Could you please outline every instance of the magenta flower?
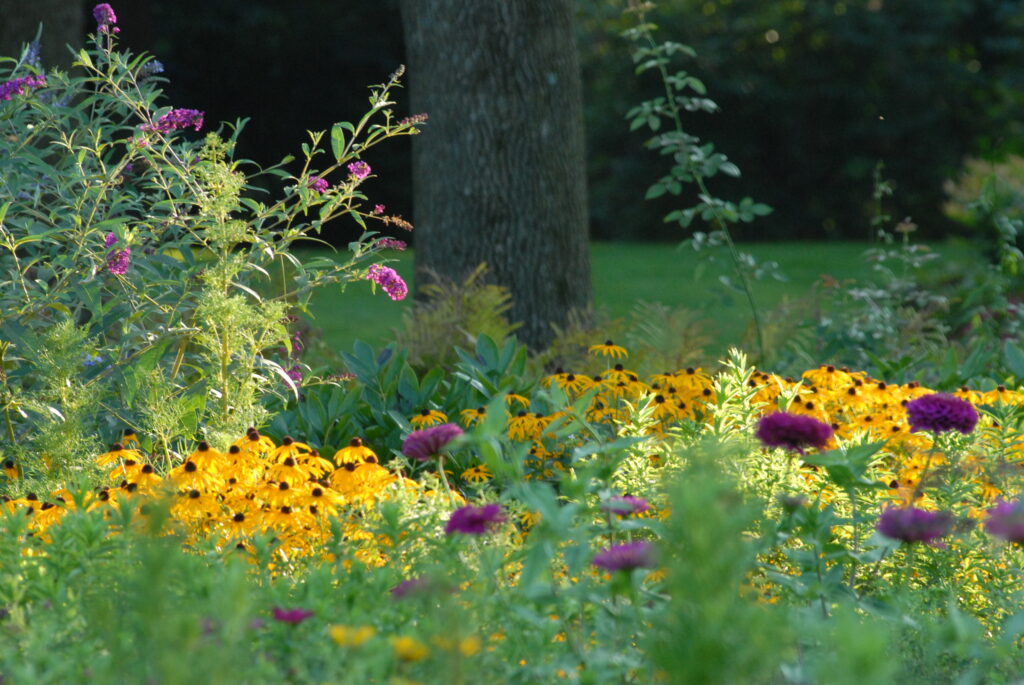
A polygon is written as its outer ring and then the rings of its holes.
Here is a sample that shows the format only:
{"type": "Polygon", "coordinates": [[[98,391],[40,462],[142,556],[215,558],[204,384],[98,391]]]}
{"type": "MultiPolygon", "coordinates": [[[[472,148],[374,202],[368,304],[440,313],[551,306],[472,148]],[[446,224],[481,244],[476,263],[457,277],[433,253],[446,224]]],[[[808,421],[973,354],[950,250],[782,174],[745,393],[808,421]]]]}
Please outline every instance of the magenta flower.
{"type": "Polygon", "coordinates": [[[909,402],[906,407],[911,432],[928,431],[937,434],[953,430],[966,434],[973,432],[978,420],[977,410],[967,401],[952,395],[940,393],[935,393],[920,397],[909,402]]]}
{"type": "Polygon", "coordinates": [[[803,454],[806,447],[824,448],[834,432],[830,426],[817,420],[812,417],[781,412],[775,412],[764,417],[759,421],[756,431],[756,436],[765,446],[782,448],[803,454]]]}
{"type": "Polygon", "coordinates": [[[0,84],[0,100],[5,101],[11,100],[13,95],[22,95],[28,93],[29,90],[46,86],[46,80],[44,76],[34,76],[33,75],[13,79],[0,84]]]}
{"type": "Polygon", "coordinates": [[[318,176],[310,176],[309,178],[308,187],[320,194],[324,193],[329,189],[329,184],[326,179],[318,176]]]}
{"type": "Polygon", "coordinates": [[[1020,501],[1000,501],[996,506],[988,512],[988,517],[985,522],[985,528],[990,534],[1013,543],[1024,543],[1024,504],[1020,501]]]}
{"type": "Polygon", "coordinates": [[[385,206],[382,204],[376,204],[373,209],[372,212],[373,215],[382,215],[385,210],[385,206]]]}
{"type": "Polygon", "coordinates": [[[951,532],[954,517],[948,512],[933,512],[911,507],[905,509],[901,508],[890,507],[883,512],[876,526],[877,530],[883,535],[891,539],[909,543],[916,542],[923,542],[932,546],[941,546],[936,540],[951,532]]]}
{"type": "Polygon", "coordinates": [[[645,499],[629,495],[622,496],[613,496],[601,505],[602,510],[622,516],[642,513],[651,509],[650,505],[645,499]]]}
{"type": "Polygon", "coordinates": [[[593,565],[611,572],[622,571],[628,571],[638,568],[649,568],[655,565],[653,546],[649,542],[637,541],[619,545],[615,545],[596,554],[592,561],[593,565]]]}
{"type": "Polygon", "coordinates": [[[371,172],[371,167],[365,162],[361,160],[358,160],[347,165],[351,177],[355,180],[360,181],[368,177],[371,172]]]}
{"type": "Polygon", "coordinates": [[[117,22],[116,14],[110,4],[106,3],[100,3],[95,6],[93,10],[93,16],[97,23],[99,31],[105,33],[110,32],[119,33],[120,29],[115,26],[117,22]]]}
{"type": "Polygon", "coordinates": [[[479,507],[465,506],[454,511],[446,525],[445,531],[448,536],[457,533],[468,535],[483,535],[496,525],[505,522],[506,518],[499,504],[493,503],[479,507]]]}
{"type": "Polygon", "coordinates": [[[169,133],[175,130],[191,127],[197,132],[203,127],[204,113],[198,110],[192,109],[172,109],[171,111],[161,116],[158,120],[156,124],[145,124],[139,127],[144,131],[154,131],[162,133],[169,133]]]}
{"type": "Polygon", "coordinates": [[[403,441],[402,450],[403,454],[412,459],[423,462],[439,454],[444,447],[458,436],[463,434],[463,430],[457,425],[450,423],[446,423],[411,432],[403,441]]]}
{"type": "Polygon", "coordinates": [[[289,609],[285,609],[275,606],[272,611],[274,620],[280,622],[294,625],[298,625],[315,614],[314,611],[299,608],[289,609]]]}
{"type": "MultiPolygon", "coordinates": [[[[118,275],[122,275],[126,273],[130,264],[131,247],[125,247],[125,248],[108,252],[106,259],[106,265],[111,274],[118,275]]],[[[105,247],[110,248],[119,241],[117,237],[113,232],[108,232],[104,239],[105,247]]]]}
{"type": "Polygon", "coordinates": [[[379,239],[376,243],[376,247],[383,249],[388,249],[386,248],[394,249],[398,251],[404,251],[407,247],[407,243],[400,240],[388,237],[384,237],[379,239]]]}
{"type": "Polygon", "coordinates": [[[397,272],[390,268],[378,264],[370,265],[367,275],[367,278],[379,284],[392,300],[397,301],[404,299],[408,293],[408,288],[405,282],[397,272]]]}

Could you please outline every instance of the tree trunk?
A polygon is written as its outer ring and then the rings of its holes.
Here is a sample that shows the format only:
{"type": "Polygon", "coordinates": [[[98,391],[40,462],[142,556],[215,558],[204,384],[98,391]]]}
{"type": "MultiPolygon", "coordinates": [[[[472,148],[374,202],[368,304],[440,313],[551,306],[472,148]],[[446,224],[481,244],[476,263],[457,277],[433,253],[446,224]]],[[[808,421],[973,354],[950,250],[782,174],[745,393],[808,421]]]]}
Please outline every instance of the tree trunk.
{"type": "Polygon", "coordinates": [[[84,39],[87,32],[85,4],[74,0],[0,0],[0,56],[19,58],[22,45],[31,42],[35,37],[40,23],[44,24],[41,45],[42,68],[58,67],[67,70],[73,61],[67,45],[80,49],[84,44],[84,39]]]}
{"type": "Polygon", "coordinates": [[[416,280],[421,283],[430,271],[459,280],[485,261],[493,281],[509,288],[514,298],[512,318],[522,323],[518,337],[536,350],[552,339],[551,323],[565,323],[569,310],[589,306],[591,295],[581,85],[575,42],[573,0],[402,0],[401,5],[406,42],[412,110],[429,114],[429,121],[413,142],[414,205],[416,280]]]}

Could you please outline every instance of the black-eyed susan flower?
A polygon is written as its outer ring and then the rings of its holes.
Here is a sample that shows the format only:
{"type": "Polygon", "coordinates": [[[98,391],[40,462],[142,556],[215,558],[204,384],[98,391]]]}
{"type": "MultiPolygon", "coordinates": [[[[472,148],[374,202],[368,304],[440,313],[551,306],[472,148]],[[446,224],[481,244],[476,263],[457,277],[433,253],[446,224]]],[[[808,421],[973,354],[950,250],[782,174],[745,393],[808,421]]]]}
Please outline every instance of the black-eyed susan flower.
{"type": "Polygon", "coordinates": [[[364,444],[363,440],[359,437],[352,438],[347,446],[338,450],[334,455],[334,463],[339,466],[348,463],[358,464],[363,463],[379,463],[379,459],[375,452],[364,444]]]}
{"type": "Polygon", "coordinates": [[[465,470],[461,474],[461,478],[465,481],[474,484],[480,484],[488,481],[493,477],[486,465],[479,464],[465,470]]]}
{"type": "Polygon", "coordinates": [[[20,470],[17,464],[13,459],[8,458],[3,460],[2,467],[3,472],[8,479],[13,480],[20,478],[20,470]]]}
{"type": "Polygon", "coordinates": [[[447,423],[448,419],[444,413],[435,409],[424,408],[410,419],[411,423],[415,426],[426,427],[447,423]]]}
{"type": "Polygon", "coordinates": [[[289,458],[298,459],[302,453],[308,453],[312,448],[308,445],[304,443],[296,441],[290,436],[284,436],[280,445],[270,452],[268,458],[275,463],[282,462],[289,458]]]}
{"type": "Polygon", "coordinates": [[[321,478],[334,470],[335,466],[333,463],[322,457],[317,449],[313,448],[308,454],[301,455],[299,459],[299,466],[308,473],[312,479],[321,478]]]}
{"type": "Polygon", "coordinates": [[[139,439],[134,429],[130,428],[124,428],[121,443],[128,448],[133,446],[138,447],[140,443],[139,439]]]}
{"type": "Polygon", "coordinates": [[[590,346],[588,349],[588,353],[601,356],[615,358],[624,358],[628,356],[628,351],[623,347],[616,345],[610,338],[603,343],[590,346]]]}
{"type": "Polygon", "coordinates": [[[302,466],[298,464],[295,458],[288,456],[281,462],[274,464],[267,469],[267,476],[270,480],[294,486],[301,484],[307,481],[310,475],[309,471],[302,466]]]}
{"type": "Polygon", "coordinates": [[[412,637],[408,636],[392,636],[389,640],[396,656],[399,660],[407,662],[413,662],[421,660],[425,658],[429,655],[429,650],[426,645],[412,637]]]}
{"type": "Polygon", "coordinates": [[[219,490],[223,481],[219,475],[208,470],[200,469],[192,460],[187,460],[169,472],[168,477],[177,487],[213,491],[219,490]]]}
{"type": "Polygon", "coordinates": [[[469,427],[483,420],[486,415],[486,407],[480,406],[474,409],[465,409],[460,412],[460,419],[465,426],[469,427]]]}
{"type": "Polygon", "coordinates": [[[196,450],[186,457],[186,461],[191,461],[200,469],[214,471],[218,469],[226,463],[223,453],[210,446],[208,442],[204,441],[200,441],[197,446],[196,450]]]}
{"type": "Polygon", "coordinates": [[[358,647],[366,643],[376,635],[376,631],[373,626],[365,625],[356,627],[352,627],[341,625],[332,625],[329,629],[329,634],[331,638],[337,645],[345,647],[358,647]]]}
{"type": "Polygon", "coordinates": [[[530,400],[523,396],[514,392],[508,392],[505,396],[505,401],[508,406],[519,405],[527,409],[530,405],[530,400]]]}
{"type": "Polygon", "coordinates": [[[96,463],[101,466],[107,466],[123,459],[138,461],[142,461],[142,455],[137,450],[126,448],[124,444],[118,442],[112,444],[107,452],[96,457],[96,463]]]}

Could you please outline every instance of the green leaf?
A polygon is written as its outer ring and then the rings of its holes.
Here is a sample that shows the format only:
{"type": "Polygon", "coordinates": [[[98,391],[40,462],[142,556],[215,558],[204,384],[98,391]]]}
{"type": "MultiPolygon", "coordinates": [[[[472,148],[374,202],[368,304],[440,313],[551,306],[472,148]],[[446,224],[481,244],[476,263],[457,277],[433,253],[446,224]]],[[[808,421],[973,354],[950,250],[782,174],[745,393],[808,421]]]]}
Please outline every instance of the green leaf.
{"type": "Polygon", "coordinates": [[[344,131],[340,124],[336,124],[332,127],[331,134],[331,143],[336,162],[341,162],[345,146],[345,140],[344,131]]]}
{"type": "Polygon", "coordinates": [[[1008,339],[1004,344],[1003,349],[1003,358],[1006,368],[1015,376],[1018,381],[1024,380],[1024,351],[1008,339]]]}

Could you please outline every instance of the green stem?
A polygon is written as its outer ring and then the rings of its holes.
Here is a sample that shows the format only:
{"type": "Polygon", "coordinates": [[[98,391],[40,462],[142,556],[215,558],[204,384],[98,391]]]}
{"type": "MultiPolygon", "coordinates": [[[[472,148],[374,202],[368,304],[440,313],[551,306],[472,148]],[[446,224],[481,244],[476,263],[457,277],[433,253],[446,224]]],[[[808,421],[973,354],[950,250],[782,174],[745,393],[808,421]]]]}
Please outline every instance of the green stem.
{"type": "Polygon", "coordinates": [[[450,503],[453,508],[456,506],[454,495],[446,476],[444,469],[444,455],[440,454],[438,460],[438,472],[440,479],[444,486],[450,503]]]}

